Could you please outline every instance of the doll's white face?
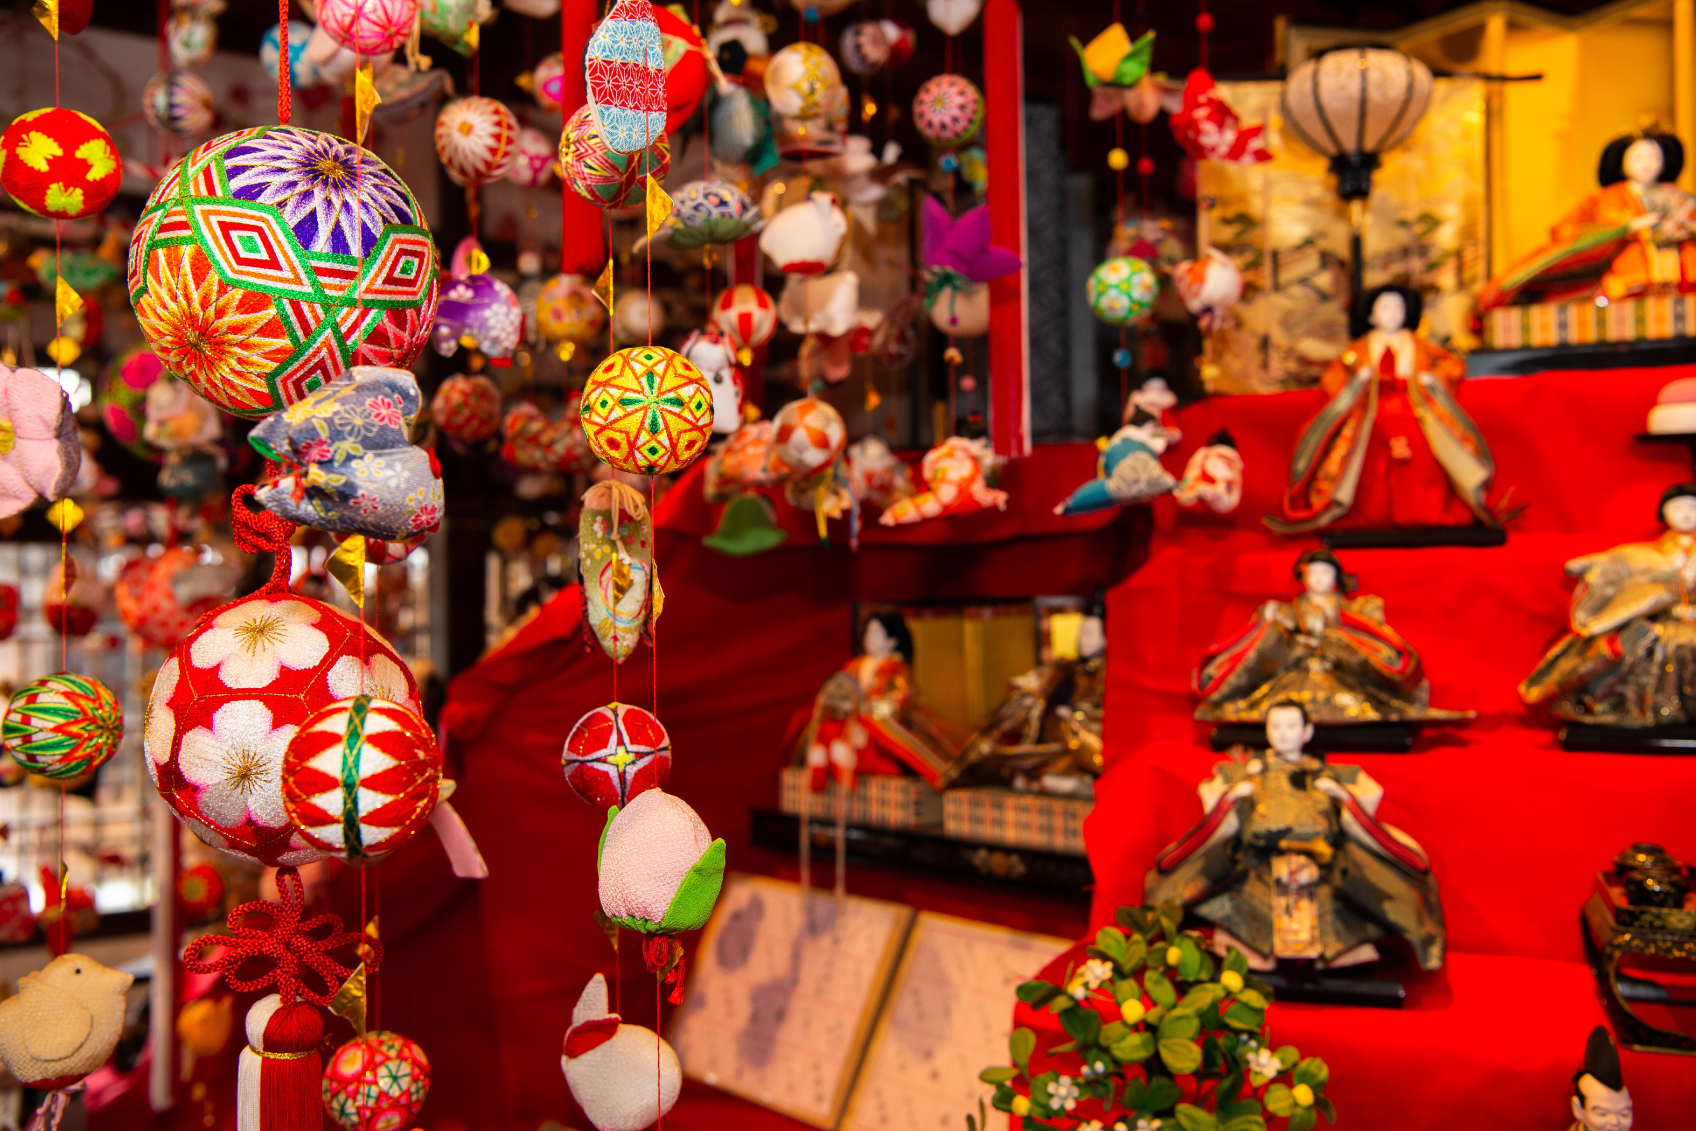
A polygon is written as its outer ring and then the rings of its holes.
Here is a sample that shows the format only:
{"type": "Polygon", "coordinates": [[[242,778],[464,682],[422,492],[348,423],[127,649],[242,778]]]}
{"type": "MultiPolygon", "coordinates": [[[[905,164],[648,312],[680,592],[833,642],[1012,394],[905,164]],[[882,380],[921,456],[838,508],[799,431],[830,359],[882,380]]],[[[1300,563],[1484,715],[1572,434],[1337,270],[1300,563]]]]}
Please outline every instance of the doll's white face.
{"type": "Polygon", "coordinates": [[[895,642],[879,621],[874,619],[867,622],[861,645],[865,654],[879,660],[891,657],[895,651],[895,642]]]}
{"type": "Polygon", "coordinates": [[[1265,728],[1269,748],[1277,755],[1286,760],[1294,760],[1300,756],[1304,747],[1313,737],[1313,727],[1298,709],[1286,706],[1270,710],[1266,715],[1265,728]]]}
{"type": "Polygon", "coordinates": [[[1617,1091],[1608,1088],[1593,1077],[1587,1075],[1580,1078],[1578,1086],[1584,1097],[1582,1104],[1577,1096],[1570,1097],[1572,1113],[1579,1126],[1588,1131],[1631,1131],[1633,1120],[1632,1103],[1628,1088],[1617,1091]]]}
{"type": "Polygon", "coordinates": [[[1091,659],[1104,653],[1106,646],[1104,626],[1101,617],[1087,616],[1081,621],[1077,640],[1078,656],[1083,659],[1091,659]]]}
{"type": "Polygon", "coordinates": [[[1660,178],[1663,168],[1663,155],[1659,145],[1650,139],[1644,138],[1633,142],[1622,157],[1622,170],[1627,179],[1636,184],[1645,186],[1655,184],[1660,178]]]}
{"type": "Polygon", "coordinates": [[[1394,292],[1385,292],[1376,299],[1371,310],[1370,321],[1373,327],[1385,333],[1393,333],[1405,327],[1407,316],[1407,307],[1404,297],[1394,292]]]}
{"type": "Polygon", "coordinates": [[[1321,561],[1316,561],[1308,564],[1304,569],[1304,582],[1309,594],[1322,595],[1335,592],[1337,583],[1337,571],[1331,564],[1321,561]]]}
{"type": "Polygon", "coordinates": [[[1696,532],[1696,497],[1680,496],[1667,502],[1662,509],[1663,520],[1672,531],[1684,534],[1696,532]]]}

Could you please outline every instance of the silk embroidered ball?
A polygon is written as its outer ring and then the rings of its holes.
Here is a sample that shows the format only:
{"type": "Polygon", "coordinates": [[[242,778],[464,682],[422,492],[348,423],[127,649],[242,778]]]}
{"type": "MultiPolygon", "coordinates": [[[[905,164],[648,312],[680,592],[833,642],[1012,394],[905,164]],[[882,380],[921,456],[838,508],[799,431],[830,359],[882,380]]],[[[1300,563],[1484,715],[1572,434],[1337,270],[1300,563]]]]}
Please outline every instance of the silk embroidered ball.
{"type": "Polygon", "coordinates": [[[567,341],[580,345],[594,341],[605,329],[606,311],[580,274],[560,274],[549,279],[538,294],[536,308],[537,328],[544,339],[551,342],[567,341]]]}
{"type": "Polygon", "coordinates": [[[919,89],[913,101],[913,121],[920,134],[935,145],[950,147],[963,145],[976,135],[982,125],[984,115],[982,94],[970,80],[956,74],[942,74],[931,77],[919,89]]]}
{"type": "Polygon", "coordinates": [[[573,727],[566,740],[562,761],[567,781],[581,799],[603,808],[628,805],[630,799],[650,789],[661,787],[670,773],[672,756],[668,734],[657,718],[643,709],[627,704],[614,703],[589,711],[573,727]]]}
{"type": "Polygon", "coordinates": [[[57,219],[76,219],[102,211],[115,197],[123,176],[113,139],[98,122],[74,110],[50,108],[27,112],[14,119],[0,138],[0,183],[16,203],[32,213],[57,219]]]}
{"type": "Polygon", "coordinates": [[[434,319],[438,296],[435,248],[422,211],[406,186],[373,154],[331,134],[290,127],[260,127],[219,136],[201,146],[172,169],[150,197],[131,239],[128,288],[142,330],[165,366],[218,406],[241,416],[263,417],[293,402],[356,364],[409,367],[423,347],[434,319]]]}
{"type": "Polygon", "coordinates": [[[723,291],[714,302],[712,313],[713,324],[733,341],[740,351],[754,349],[766,344],[774,334],[777,323],[777,307],[770,295],[760,287],[750,284],[738,284],[723,291]]]}
{"type": "Polygon", "coordinates": [[[232,603],[205,619],[176,647],[155,676],[144,728],[145,763],[162,799],[190,830],[209,846],[270,865],[300,864],[328,855],[308,842],[288,817],[283,798],[282,772],[288,745],[311,715],[339,701],[365,693],[417,711],[417,687],[405,664],[374,632],[327,604],[290,594],[257,594],[232,603]]]}
{"type": "Polygon", "coordinates": [[[364,55],[381,54],[397,50],[406,43],[419,12],[419,0],[317,0],[316,10],[319,27],[338,44],[364,55]]]}
{"type": "Polygon", "coordinates": [[[283,802],[287,817],[310,847],[353,862],[376,860],[398,849],[426,826],[437,803],[442,767],[427,723],[408,707],[364,693],[329,705],[307,719],[285,749],[282,768],[283,802]]]}
{"type": "Polygon", "coordinates": [[[0,732],[6,752],[28,773],[56,780],[82,778],[104,764],[116,750],[123,731],[122,711],[117,697],[105,684],[94,678],[66,672],[52,674],[26,685],[12,696],[0,732]]]}
{"type": "Polygon", "coordinates": [[[513,159],[507,175],[508,179],[524,188],[536,188],[545,185],[552,177],[558,150],[557,143],[540,130],[526,126],[520,130],[513,159]]]}
{"type": "Polygon", "coordinates": [[[431,402],[431,414],[438,429],[452,440],[474,442],[490,438],[500,429],[502,396],[498,386],[484,375],[453,375],[442,382],[431,402]]]}
{"type": "Polygon", "coordinates": [[[663,182],[670,165],[669,141],[662,133],[651,146],[634,153],[622,153],[610,148],[597,128],[589,106],[578,108],[568,121],[561,137],[559,156],[562,180],[581,198],[602,208],[622,207],[638,199],[644,187],[643,178],[651,176],[663,182]]]}
{"type": "Polygon", "coordinates": [[[1144,260],[1133,257],[1118,257],[1105,260],[1093,270],[1086,281],[1086,300],[1094,314],[1104,323],[1114,326],[1123,326],[1138,320],[1151,311],[1159,290],[1159,280],[1153,269],[1144,260]]]}
{"type": "Polygon", "coordinates": [[[143,113],[148,124],[155,128],[182,138],[189,138],[206,132],[213,127],[216,117],[213,94],[205,82],[192,72],[184,71],[157,72],[145,86],[143,92],[143,113]]]}
{"type": "Polygon", "coordinates": [[[612,153],[639,154],[666,135],[667,110],[665,52],[649,0],[620,0],[596,29],[589,42],[584,62],[588,102],[599,131],[612,153]]]}
{"type": "Polygon", "coordinates": [[[324,1068],[322,1088],[324,1108],[337,1124],[348,1131],[399,1131],[410,1126],[427,1097],[430,1080],[430,1065],[420,1045],[392,1031],[374,1031],[341,1045],[324,1068]]]}
{"type": "Polygon", "coordinates": [[[438,115],[434,135],[436,149],[445,171],[454,183],[462,186],[477,187],[501,179],[507,175],[517,152],[519,125],[514,115],[503,103],[487,97],[467,96],[450,101],[438,115]]]}
{"type": "Polygon", "coordinates": [[[710,440],[713,417],[711,391],[698,369],[679,354],[661,346],[636,346],[613,353],[593,371],[585,385],[581,403],[582,425],[592,450],[604,462],[617,469],[647,475],[680,471],[694,461],[710,440]]]}

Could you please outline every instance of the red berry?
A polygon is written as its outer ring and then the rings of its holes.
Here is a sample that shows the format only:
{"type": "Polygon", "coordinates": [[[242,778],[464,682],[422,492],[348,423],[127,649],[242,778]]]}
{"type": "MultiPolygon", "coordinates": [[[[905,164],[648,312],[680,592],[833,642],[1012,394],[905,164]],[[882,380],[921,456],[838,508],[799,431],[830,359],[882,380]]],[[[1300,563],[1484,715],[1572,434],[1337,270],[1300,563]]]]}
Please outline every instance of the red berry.
{"type": "Polygon", "coordinates": [[[1136,166],[1136,170],[1139,176],[1151,176],[1155,169],[1155,165],[1152,159],[1146,156],[1143,156],[1138,159],[1136,166]]]}
{"type": "Polygon", "coordinates": [[[1211,13],[1203,11],[1196,17],[1195,24],[1196,29],[1203,34],[1207,34],[1214,30],[1215,24],[1214,19],[1211,13]]]}

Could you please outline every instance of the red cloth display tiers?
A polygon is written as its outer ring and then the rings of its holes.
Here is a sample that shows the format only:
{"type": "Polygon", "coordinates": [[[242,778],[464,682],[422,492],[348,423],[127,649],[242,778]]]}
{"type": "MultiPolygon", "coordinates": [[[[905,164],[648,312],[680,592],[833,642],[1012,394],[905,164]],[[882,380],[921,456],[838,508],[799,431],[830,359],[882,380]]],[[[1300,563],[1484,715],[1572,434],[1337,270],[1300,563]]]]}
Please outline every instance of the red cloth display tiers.
{"type": "MultiPolygon", "coordinates": [[[[1587,1033],[1604,1019],[1590,970],[1582,963],[1458,954],[1437,974],[1415,976],[1406,1005],[1400,1010],[1275,1003],[1267,1014],[1272,1048],[1293,1043],[1304,1056],[1320,1055],[1331,1069],[1326,1094],[1337,1105],[1338,1127],[1391,1131],[1558,1131],[1570,1124],[1571,1075],[1581,1066],[1587,1033]]],[[[1620,1049],[1623,1072],[1634,1103],[1636,1128],[1688,1127],[1696,1093],[1696,1062],[1687,1057],[1620,1049]]],[[[1070,1041],[1051,1013],[1019,1004],[1012,1022],[1037,1031],[1035,1070],[1077,1071],[1076,1055],[1045,1058],[1039,1052],[1070,1041]]],[[[1059,983],[1067,967],[1083,962],[1081,945],[1046,967],[1040,977],[1059,983]]]]}

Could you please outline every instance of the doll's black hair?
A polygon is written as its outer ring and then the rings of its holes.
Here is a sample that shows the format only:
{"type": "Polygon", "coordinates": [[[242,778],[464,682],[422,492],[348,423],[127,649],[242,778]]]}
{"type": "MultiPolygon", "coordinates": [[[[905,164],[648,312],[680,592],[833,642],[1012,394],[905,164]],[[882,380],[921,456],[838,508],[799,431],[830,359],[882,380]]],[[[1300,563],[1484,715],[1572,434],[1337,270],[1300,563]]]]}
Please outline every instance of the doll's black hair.
{"type": "Polygon", "coordinates": [[[1297,581],[1305,583],[1304,571],[1308,565],[1318,562],[1331,565],[1337,574],[1337,590],[1345,594],[1353,591],[1358,583],[1356,577],[1345,570],[1339,558],[1329,549],[1316,549],[1305,552],[1298,557],[1292,571],[1297,581]]]}
{"type": "Polygon", "coordinates": [[[1387,293],[1397,294],[1403,299],[1406,309],[1404,328],[1413,331],[1417,330],[1423,315],[1423,298],[1417,290],[1401,284],[1387,284],[1365,291],[1354,305],[1350,315],[1350,339],[1358,339],[1372,329],[1370,316],[1377,299],[1387,293]]]}
{"type": "Polygon", "coordinates": [[[1650,140],[1658,146],[1662,155],[1662,168],[1658,180],[1664,184],[1676,181],[1682,170],[1685,158],[1682,142],[1675,135],[1660,133],[1646,133],[1622,136],[1614,139],[1603,150],[1598,167],[1598,182],[1604,188],[1625,180],[1623,162],[1626,151],[1638,140],[1650,140]]]}
{"type": "Polygon", "coordinates": [[[1294,709],[1301,713],[1305,726],[1311,724],[1312,720],[1305,705],[1297,699],[1291,698],[1282,698],[1270,704],[1265,710],[1262,719],[1268,719],[1273,711],[1284,709],[1294,709]]]}
{"type": "Polygon", "coordinates": [[[1621,1091],[1625,1088],[1619,1055],[1606,1026],[1597,1025],[1592,1030],[1587,1041],[1584,1066],[1572,1076],[1574,1095],[1582,1106],[1588,1102],[1580,1087],[1581,1080],[1586,1076],[1590,1076],[1607,1089],[1616,1092],[1621,1091]]]}
{"type": "Polygon", "coordinates": [[[1666,505],[1671,501],[1678,498],[1687,497],[1696,498],[1696,483],[1685,482],[1669,486],[1663,493],[1657,505],[1656,517],[1658,522],[1665,523],[1664,510],[1666,505]]]}
{"type": "Polygon", "coordinates": [[[869,614],[862,630],[862,637],[865,627],[875,621],[881,626],[894,643],[896,652],[910,665],[914,659],[914,640],[902,613],[894,611],[869,614]]]}

